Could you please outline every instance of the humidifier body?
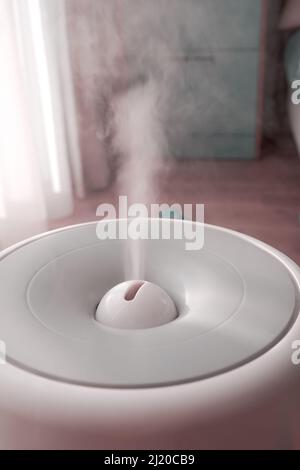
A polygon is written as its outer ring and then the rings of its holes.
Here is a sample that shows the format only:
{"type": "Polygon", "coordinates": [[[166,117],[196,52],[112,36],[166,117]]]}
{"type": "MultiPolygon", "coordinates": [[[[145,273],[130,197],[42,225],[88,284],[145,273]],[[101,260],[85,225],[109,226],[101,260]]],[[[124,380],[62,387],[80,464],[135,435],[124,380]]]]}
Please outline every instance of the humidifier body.
{"type": "MultiPolygon", "coordinates": [[[[66,228],[40,235],[8,249],[0,255],[0,336],[6,347],[6,363],[0,366],[0,449],[194,449],[283,448],[295,447],[293,427],[296,417],[299,370],[292,360],[293,344],[300,339],[299,298],[300,275],[298,266],[278,251],[250,237],[222,228],[204,225],[204,247],[197,251],[186,251],[184,240],[148,240],[145,244],[145,278],[162,289],[174,303],[177,312],[161,325],[150,327],[120,328],[112,322],[100,323],[97,318],[97,309],[104,295],[124,280],[122,260],[124,240],[97,240],[96,222],[66,228]]],[[[189,222],[173,220],[172,224],[189,222]]]]}

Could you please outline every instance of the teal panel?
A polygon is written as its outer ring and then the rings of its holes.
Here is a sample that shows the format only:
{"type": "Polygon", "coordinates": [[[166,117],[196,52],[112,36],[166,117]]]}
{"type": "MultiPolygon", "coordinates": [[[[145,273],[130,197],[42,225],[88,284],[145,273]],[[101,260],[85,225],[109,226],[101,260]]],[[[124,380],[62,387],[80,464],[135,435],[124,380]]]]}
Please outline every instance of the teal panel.
{"type": "Polygon", "coordinates": [[[180,135],[180,139],[184,141],[186,133],[215,134],[233,133],[250,135],[255,134],[257,106],[258,53],[250,51],[244,52],[233,52],[216,53],[212,61],[192,60],[181,64],[181,68],[178,72],[178,78],[174,90],[174,98],[170,106],[172,113],[168,122],[169,134],[180,135]]]}
{"type": "MultiPolygon", "coordinates": [[[[181,13],[180,30],[180,43],[184,45],[184,50],[188,52],[203,50],[220,49],[234,49],[257,48],[259,47],[261,24],[262,4],[262,0],[183,0],[184,8],[181,13]]],[[[170,14],[172,13],[172,9],[170,9],[170,14]]]]}
{"type": "Polygon", "coordinates": [[[287,75],[288,80],[291,85],[294,80],[300,80],[300,31],[295,32],[289,39],[285,52],[284,56],[287,75]]]}
{"type": "Polygon", "coordinates": [[[180,142],[171,142],[172,157],[173,156],[179,159],[185,158],[188,159],[201,159],[205,158],[228,159],[251,159],[255,158],[256,148],[256,139],[255,135],[239,135],[235,134],[208,136],[197,134],[188,134],[184,140],[180,142]]]}

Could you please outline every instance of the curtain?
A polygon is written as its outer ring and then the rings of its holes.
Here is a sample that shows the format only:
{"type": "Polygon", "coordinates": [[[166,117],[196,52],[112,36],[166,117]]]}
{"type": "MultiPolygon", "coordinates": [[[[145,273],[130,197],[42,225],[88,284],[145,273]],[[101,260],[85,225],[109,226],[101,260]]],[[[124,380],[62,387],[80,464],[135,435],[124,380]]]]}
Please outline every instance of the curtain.
{"type": "Polygon", "coordinates": [[[84,189],[78,138],[72,75],[70,66],[64,7],[64,0],[0,0],[0,191],[0,249],[32,235],[46,230],[48,219],[69,216],[74,209],[74,197],[83,197],[84,189]]]}

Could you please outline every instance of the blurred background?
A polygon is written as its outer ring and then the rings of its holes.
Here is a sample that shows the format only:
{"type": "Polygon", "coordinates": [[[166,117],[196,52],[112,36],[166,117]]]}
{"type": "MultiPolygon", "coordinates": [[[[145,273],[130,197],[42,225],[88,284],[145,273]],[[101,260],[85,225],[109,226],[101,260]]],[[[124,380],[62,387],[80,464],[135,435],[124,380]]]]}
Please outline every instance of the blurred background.
{"type": "MultiPolygon", "coordinates": [[[[114,144],[116,129],[114,122],[116,98],[151,80],[159,91],[156,98],[158,120],[168,145],[162,146],[162,163],[155,173],[155,197],[157,201],[172,203],[205,203],[205,222],[231,228],[256,237],[280,249],[300,264],[300,105],[291,105],[292,82],[300,78],[300,1],[294,0],[126,0],[0,0],[0,248],[46,230],[96,219],[96,207],[103,202],[116,203],[121,190],[117,174],[131,171],[119,147],[114,144]]],[[[140,135],[147,136],[147,124],[140,135]]],[[[136,185],[134,177],[129,184],[136,185]]]]}

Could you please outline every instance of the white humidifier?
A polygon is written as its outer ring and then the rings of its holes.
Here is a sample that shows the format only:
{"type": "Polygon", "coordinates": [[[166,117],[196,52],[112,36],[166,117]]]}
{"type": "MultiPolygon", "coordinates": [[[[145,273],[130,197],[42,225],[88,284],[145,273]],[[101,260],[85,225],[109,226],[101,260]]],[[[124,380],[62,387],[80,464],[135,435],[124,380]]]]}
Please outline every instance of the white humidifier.
{"type": "MultiPolygon", "coordinates": [[[[144,244],[145,278],[124,282],[122,256],[125,240],[97,240],[95,222],[46,233],[9,248],[0,255],[0,339],[6,346],[6,363],[0,366],[0,449],[195,449],[282,448],[294,446],[292,428],[300,370],[291,360],[293,343],[300,338],[300,273],[297,265],[278,251],[254,239],[226,229],[204,225],[204,247],[197,251],[186,251],[183,240],[147,240],[144,244]]],[[[182,224],[186,221],[171,221],[182,224]]]]}

